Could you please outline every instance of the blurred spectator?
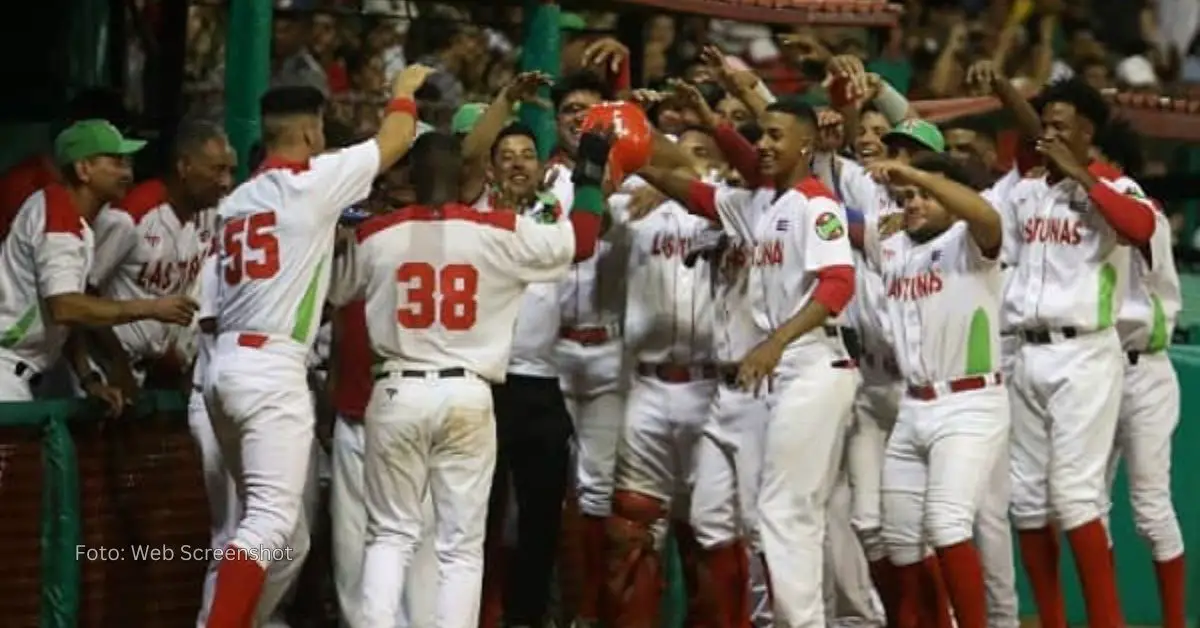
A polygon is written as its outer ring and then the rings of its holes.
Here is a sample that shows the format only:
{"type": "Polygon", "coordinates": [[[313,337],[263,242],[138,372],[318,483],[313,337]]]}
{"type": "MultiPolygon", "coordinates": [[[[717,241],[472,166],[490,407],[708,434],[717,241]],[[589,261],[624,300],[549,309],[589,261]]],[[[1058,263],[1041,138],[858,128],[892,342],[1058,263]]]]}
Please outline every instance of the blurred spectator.
{"type": "Polygon", "coordinates": [[[322,66],[314,57],[309,47],[312,19],[310,15],[297,12],[276,10],[273,24],[272,61],[271,86],[288,85],[306,85],[314,87],[326,94],[330,92],[328,79],[322,66]]]}
{"type": "Polygon", "coordinates": [[[346,91],[350,87],[346,68],[339,54],[341,47],[341,33],[337,19],[333,14],[320,12],[312,15],[310,28],[309,47],[312,55],[323,71],[327,79],[329,89],[331,93],[340,93],[346,91]]]}
{"type": "Polygon", "coordinates": [[[441,16],[423,17],[415,23],[409,44],[427,52],[417,57],[417,62],[439,70],[426,81],[426,85],[431,86],[437,90],[439,100],[435,104],[439,110],[444,109],[453,112],[465,99],[464,82],[470,82],[481,72],[486,50],[486,41],[483,31],[477,26],[441,16]]]}

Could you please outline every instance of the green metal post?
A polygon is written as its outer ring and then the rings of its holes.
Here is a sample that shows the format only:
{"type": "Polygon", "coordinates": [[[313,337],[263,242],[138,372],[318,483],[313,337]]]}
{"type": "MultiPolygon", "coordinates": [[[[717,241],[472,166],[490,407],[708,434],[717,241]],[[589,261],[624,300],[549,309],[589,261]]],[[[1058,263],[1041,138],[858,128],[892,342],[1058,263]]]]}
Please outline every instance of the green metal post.
{"type": "MultiPolygon", "coordinates": [[[[551,0],[525,0],[524,5],[525,26],[522,50],[521,67],[523,71],[540,71],[558,79],[561,67],[560,7],[551,0]]],[[[522,106],[520,112],[521,122],[533,129],[536,134],[539,152],[542,159],[548,159],[556,143],[555,113],[538,107],[522,106]]]]}
{"type": "Polygon", "coordinates": [[[244,179],[249,173],[248,161],[250,149],[260,136],[259,100],[269,84],[270,70],[270,51],[272,32],[272,0],[237,0],[230,3],[226,51],[225,74],[226,129],[238,159],[238,179],[244,179]]]}

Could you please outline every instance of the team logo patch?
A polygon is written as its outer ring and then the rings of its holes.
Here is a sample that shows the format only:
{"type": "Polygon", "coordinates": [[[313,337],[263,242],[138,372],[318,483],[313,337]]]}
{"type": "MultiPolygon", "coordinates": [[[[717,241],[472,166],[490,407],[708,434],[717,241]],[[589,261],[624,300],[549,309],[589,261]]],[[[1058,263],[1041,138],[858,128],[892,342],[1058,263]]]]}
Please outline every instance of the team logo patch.
{"type": "Polygon", "coordinates": [[[833,240],[842,237],[845,233],[845,229],[841,220],[834,212],[824,212],[817,217],[814,226],[817,236],[823,240],[833,240]]]}

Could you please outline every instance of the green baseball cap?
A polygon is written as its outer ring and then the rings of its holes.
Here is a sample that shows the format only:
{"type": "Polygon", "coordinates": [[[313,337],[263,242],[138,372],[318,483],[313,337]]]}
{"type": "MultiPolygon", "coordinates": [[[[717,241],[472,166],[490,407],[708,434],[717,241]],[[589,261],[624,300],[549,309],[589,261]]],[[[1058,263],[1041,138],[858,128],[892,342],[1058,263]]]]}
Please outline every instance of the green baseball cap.
{"type": "Polygon", "coordinates": [[[54,143],[54,154],[56,163],[61,166],[99,155],[131,155],[145,147],[146,141],[125,138],[115,126],[106,120],[98,119],[77,121],[58,134],[54,143]]]}
{"type": "Polygon", "coordinates": [[[893,129],[884,135],[883,139],[886,143],[889,138],[905,137],[937,153],[942,153],[945,149],[945,141],[943,135],[936,125],[921,119],[906,119],[897,124],[893,129]]]}
{"type": "Polygon", "coordinates": [[[455,113],[451,122],[451,129],[452,133],[457,135],[469,133],[472,130],[482,117],[487,108],[487,104],[475,102],[463,104],[455,113]]]}
{"type": "Polygon", "coordinates": [[[559,15],[559,24],[560,30],[573,31],[583,31],[587,29],[587,24],[583,17],[576,13],[564,12],[559,15]]]}

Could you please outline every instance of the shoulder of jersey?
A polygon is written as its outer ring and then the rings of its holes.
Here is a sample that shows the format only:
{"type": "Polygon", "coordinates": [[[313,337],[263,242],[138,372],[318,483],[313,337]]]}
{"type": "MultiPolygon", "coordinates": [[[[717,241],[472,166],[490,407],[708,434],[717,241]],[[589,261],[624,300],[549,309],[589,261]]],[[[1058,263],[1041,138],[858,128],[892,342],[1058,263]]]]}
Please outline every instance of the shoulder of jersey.
{"type": "Polygon", "coordinates": [[[417,205],[410,206],[371,218],[360,225],[356,232],[358,244],[362,244],[370,237],[392,227],[409,222],[428,222],[461,221],[508,231],[515,231],[518,217],[515,211],[507,210],[482,211],[462,204],[446,205],[437,210],[417,205]]]}
{"type": "Polygon", "coordinates": [[[47,186],[31,195],[23,205],[23,211],[32,210],[32,206],[41,205],[44,232],[49,233],[67,233],[82,238],[85,226],[84,220],[75,207],[74,203],[65,187],[56,183],[47,186]]]}
{"type": "Polygon", "coordinates": [[[809,199],[826,199],[830,201],[837,202],[837,197],[818,177],[810,176],[798,182],[793,189],[804,196],[809,199]]]}
{"type": "Polygon", "coordinates": [[[127,193],[125,197],[115,204],[111,205],[110,209],[122,212],[130,216],[135,225],[156,209],[167,202],[167,193],[163,181],[155,179],[139,184],[127,193]]]}

